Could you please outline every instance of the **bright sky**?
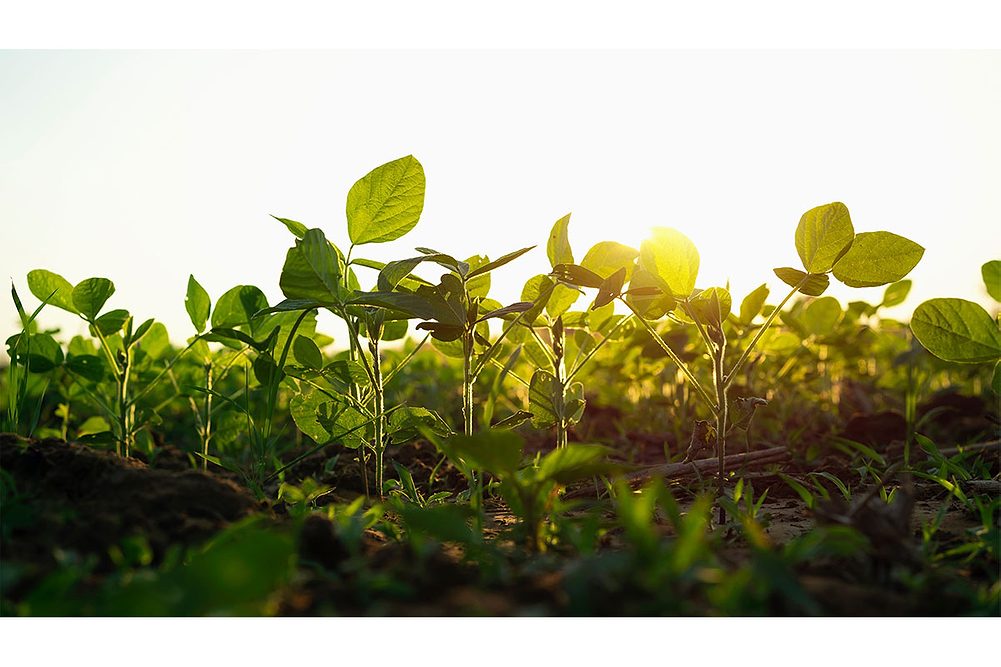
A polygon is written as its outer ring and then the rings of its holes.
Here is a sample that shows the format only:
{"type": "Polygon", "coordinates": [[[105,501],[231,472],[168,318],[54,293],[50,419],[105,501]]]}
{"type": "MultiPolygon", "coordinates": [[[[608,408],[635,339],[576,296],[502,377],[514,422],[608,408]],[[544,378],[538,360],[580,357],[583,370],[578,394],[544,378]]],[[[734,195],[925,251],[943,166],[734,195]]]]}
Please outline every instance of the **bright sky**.
{"type": "MultiPolygon", "coordinates": [[[[188,274],[193,272],[214,299],[235,284],[257,284],[273,303],[281,299],[278,278],[291,235],[267,215],[272,213],[323,228],[330,238],[346,247],[345,196],[353,182],[379,164],[412,152],[423,164],[428,178],[424,216],[415,230],[396,242],[356,250],[356,256],[400,259],[422,244],[463,257],[476,253],[500,254],[533,243],[541,247],[495,274],[493,297],[516,301],[525,279],[549,269],[544,248],[549,228],[562,215],[572,211],[571,238],[578,260],[594,242],[608,239],[637,246],[651,226],[674,226],[692,238],[703,255],[699,286],[730,283],[737,301],[763,281],[780,291],[772,266],[799,266],[792,235],[803,210],[838,199],[848,205],[857,231],[886,229],[909,237],[927,248],[902,316],[927,297],[958,296],[990,304],[980,280],[980,264],[1001,255],[1001,52],[636,51],[262,52],[0,52],[0,276],[13,278],[29,309],[37,304],[24,283],[28,270],[47,267],[74,282],[95,275],[112,278],[118,290],[108,305],[164,321],[177,341],[193,333],[182,303],[188,274]]],[[[882,289],[854,290],[837,285],[828,292],[842,300],[878,300],[882,289]]],[[[0,312],[1,339],[16,331],[14,306],[5,297],[0,312]]],[[[72,317],[48,308],[41,322],[80,330],[72,317]]]]}

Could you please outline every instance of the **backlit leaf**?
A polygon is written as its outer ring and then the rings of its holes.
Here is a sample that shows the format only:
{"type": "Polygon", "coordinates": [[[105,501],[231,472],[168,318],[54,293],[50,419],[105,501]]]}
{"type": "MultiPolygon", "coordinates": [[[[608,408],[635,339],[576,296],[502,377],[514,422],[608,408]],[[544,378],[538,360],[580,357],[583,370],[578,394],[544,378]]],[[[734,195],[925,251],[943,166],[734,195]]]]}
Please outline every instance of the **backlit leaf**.
{"type": "Polygon", "coordinates": [[[570,220],[570,214],[568,214],[556,221],[552,228],[547,245],[547,255],[552,268],[559,264],[573,264],[574,260],[568,236],[568,227],[570,220]]]}
{"type": "Polygon", "coordinates": [[[966,363],[988,362],[1001,358],[1001,335],[998,324],[983,307],[973,302],[955,298],[935,298],[920,304],[913,313],[910,325],[912,331],[921,344],[934,355],[947,361],[966,363]]]}
{"type": "Polygon", "coordinates": [[[418,222],[424,206],[425,190],[425,175],[422,165],[411,154],[380,166],[370,172],[352,186],[347,197],[346,211],[349,237],[353,244],[380,243],[395,240],[410,231],[418,222]]]}
{"type": "Polygon", "coordinates": [[[189,275],[187,290],[185,301],[185,308],[193,325],[198,333],[203,332],[210,313],[211,305],[210,297],[207,292],[198,282],[193,275],[189,275]]]}
{"type": "Polygon", "coordinates": [[[604,280],[617,272],[621,269],[625,269],[625,281],[628,281],[631,277],[635,261],[639,253],[632,247],[612,241],[601,241],[590,248],[581,262],[581,266],[599,276],[604,280]]]}
{"type": "Polygon", "coordinates": [[[995,301],[1001,302],[1001,260],[992,260],[983,265],[981,271],[983,280],[988,293],[995,301]]]}
{"type": "Polygon", "coordinates": [[[901,280],[917,265],[924,253],[923,247],[903,237],[888,231],[858,233],[850,249],[834,266],[833,273],[838,280],[851,287],[870,287],[883,285],[901,280]]]}
{"type": "Polygon", "coordinates": [[[802,215],[795,234],[795,244],[806,271],[810,273],[827,273],[854,242],[855,235],[847,207],[843,203],[835,202],[811,209],[802,215]]]}
{"type": "Polygon", "coordinates": [[[671,295],[679,297],[688,297],[694,290],[699,268],[700,260],[696,247],[688,237],[675,229],[663,227],[653,228],[652,236],[641,244],[639,266],[654,277],[658,285],[671,295]]]}
{"type": "Polygon", "coordinates": [[[798,291],[809,296],[818,296],[822,295],[829,285],[829,276],[826,274],[807,274],[799,270],[787,267],[773,269],[774,273],[784,282],[791,287],[799,287],[798,291]]]}
{"type": "Polygon", "coordinates": [[[115,292],[114,284],[106,278],[88,278],[77,284],[73,289],[72,294],[73,304],[77,311],[89,321],[93,321],[108,300],[115,292]]]}
{"type": "Polygon", "coordinates": [[[62,276],[43,269],[37,269],[29,272],[27,276],[27,282],[29,289],[34,296],[43,301],[47,299],[50,304],[75,314],[79,312],[72,300],[73,285],[62,276]]]}

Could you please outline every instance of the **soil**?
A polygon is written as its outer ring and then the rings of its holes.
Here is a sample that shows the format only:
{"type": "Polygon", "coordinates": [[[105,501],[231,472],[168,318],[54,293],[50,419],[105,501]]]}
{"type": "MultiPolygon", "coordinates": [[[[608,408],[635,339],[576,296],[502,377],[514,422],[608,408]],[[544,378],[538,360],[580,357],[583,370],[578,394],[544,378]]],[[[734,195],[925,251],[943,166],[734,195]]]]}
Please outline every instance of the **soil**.
{"type": "MultiPolygon", "coordinates": [[[[6,599],[17,600],[59,566],[57,554],[69,551],[98,558],[97,576],[115,569],[108,552],[125,538],[141,534],[149,542],[156,566],[173,545],[194,546],[204,542],[226,526],[254,513],[264,513],[280,523],[292,521],[281,509],[259,502],[226,471],[194,471],[184,453],[165,446],[151,464],[59,440],[30,440],[0,433],[0,466],[14,484],[17,498],[30,508],[33,520],[6,526],[1,544],[3,561],[27,569],[12,589],[3,591],[6,599]]],[[[455,546],[438,546],[416,558],[410,543],[391,540],[374,530],[365,531],[361,545],[364,570],[352,564],[352,554],[329,520],[314,514],[306,519],[299,534],[300,573],[282,597],[277,611],[287,615],[508,615],[568,613],[567,586],[582,581],[607,615],[645,613],[635,591],[617,589],[614,582],[591,581],[582,562],[561,561],[557,553],[537,566],[511,568],[503,583],[483,587],[481,574],[455,546]],[[386,586],[386,595],[373,594],[373,586],[386,586]],[[373,571],[385,579],[373,585],[373,571]]],[[[856,560],[811,562],[800,574],[798,583],[832,615],[962,614],[962,602],[944,593],[935,600],[922,600],[874,579],[867,563],[856,560]]],[[[780,545],[812,529],[817,519],[774,472],[751,472],[746,476],[759,492],[771,489],[762,510],[769,539],[780,545]]],[[[330,498],[349,499],[364,492],[361,477],[350,452],[333,448],[307,457],[288,471],[286,479],[295,483],[308,476],[336,487],[330,498]],[[332,468],[325,463],[340,451],[341,456],[332,468]]],[[[435,471],[434,491],[464,489],[462,476],[425,441],[393,448],[386,458],[408,467],[420,489],[425,487],[435,471]]],[[[916,484],[913,529],[930,520],[948,500],[945,490],[934,484],[916,484]]],[[[950,511],[939,529],[940,540],[962,535],[978,525],[973,517],[950,511]]],[[[488,507],[487,535],[499,536],[517,520],[498,502],[488,507]]],[[[692,500],[698,483],[694,480],[673,487],[683,506],[692,500]]],[[[724,547],[719,558],[737,563],[747,558],[746,547],[724,547]]],[[[601,543],[613,554],[623,536],[612,530],[601,543]]],[[[837,471],[838,462],[832,458],[825,469],[837,471]]],[[[780,604],[768,613],[785,613],[780,604]]]]}

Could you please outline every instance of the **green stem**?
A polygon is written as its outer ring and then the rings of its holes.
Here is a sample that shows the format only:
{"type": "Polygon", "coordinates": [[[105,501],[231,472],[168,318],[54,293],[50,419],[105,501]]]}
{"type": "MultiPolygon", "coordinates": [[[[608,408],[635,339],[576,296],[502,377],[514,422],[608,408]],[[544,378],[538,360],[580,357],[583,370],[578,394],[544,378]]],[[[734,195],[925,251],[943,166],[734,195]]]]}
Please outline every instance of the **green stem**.
{"type": "Polygon", "coordinates": [[[487,364],[492,358],[494,353],[499,349],[501,344],[513,328],[519,324],[527,311],[523,311],[503,329],[499,336],[479,359],[476,366],[472,372],[472,377],[474,381],[479,375],[487,364]]]}
{"type": "Polygon", "coordinates": [[[685,375],[696,389],[699,394],[715,415],[718,410],[717,406],[706,390],[683,361],[678,356],[666,343],[655,330],[629,302],[624,299],[619,299],[627,305],[654,340],[672,360],[685,375]]]}
{"type": "Polygon", "coordinates": [[[370,331],[369,345],[372,358],[372,367],[374,398],[374,414],[375,422],[374,429],[375,479],[376,489],[380,499],[384,497],[383,485],[384,467],[383,461],[385,444],[384,439],[385,417],[384,390],[381,366],[378,331],[370,331]]]}
{"type": "Polygon", "coordinates": [[[785,297],[775,309],[771,312],[729,372],[725,375],[724,382],[728,387],[743,365],[761,338],[785,305],[799,290],[806,282],[810,275],[806,275],[785,297]]]}
{"type": "Polygon", "coordinates": [[[613,334],[628,321],[635,316],[631,314],[620,319],[613,327],[592,350],[587,353],[584,358],[577,362],[566,378],[566,382],[570,382],[574,377],[606,343],[610,341],[613,334]]]}
{"type": "Polygon", "coordinates": [[[384,379],[384,385],[388,385],[395,375],[403,369],[408,364],[431,337],[431,333],[429,331],[411,352],[406,355],[394,368],[387,373],[384,379]]]}
{"type": "Polygon", "coordinates": [[[204,409],[205,413],[202,425],[202,438],[203,470],[207,470],[209,450],[209,445],[212,435],[212,421],[211,416],[212,412],[213,384],[212,361],[207,361],[204,366],[205,374],[206,392],[204,402],[204,409]]]}

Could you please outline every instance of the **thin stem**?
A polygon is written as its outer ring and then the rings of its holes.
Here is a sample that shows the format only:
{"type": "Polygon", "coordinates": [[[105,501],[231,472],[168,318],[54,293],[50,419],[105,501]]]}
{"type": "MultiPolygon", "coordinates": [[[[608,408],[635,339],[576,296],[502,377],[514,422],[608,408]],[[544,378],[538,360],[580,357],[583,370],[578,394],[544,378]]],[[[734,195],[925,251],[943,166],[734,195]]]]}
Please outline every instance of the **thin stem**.
{"type": "Polygon", "coordinates": [[[384,390],[380,359],[378,331],[369,331],[370,338],[369,345],[372,358],[374,401],[374,416],[375,420],[374,435],[375,465],[375,480],[377,492],[380,498],[383,498],[383,483],[384,467],[383,463],[384,451],[384,437],[385,417],[384,390]]]}
{"type": "Polygon", "coordinates": [[[165,368],[150,382],[146,384],[144,389],[131,398],[130,402],[133,404],[145,397],[155,387],[165,374],[169,372],[172,368],[198,341],[202,339],[203,335],[199,334],[169,362],[165,368]]]}
{"type": "Polygon", "coordinates": [[[209,450],[209,445],[212,435],[212,398],[213,382],[212,361],[207,361],[204,366],[205,374],[206,392],[204,402],[204,409],[205,413],[202,425],[202,436],[203,470],[207,470],[209,450]]]}
{"type": "Polygon", "coordinates": [[[431,333],[429,331],[411,352],[406,355],[396,366],[387,373],[383,381],[384,385],[388,385],[395,375],[403,369],[408,364],[431,337],[431,333]]]}
{"type": "Polygon", "coordinates": [[[666,343],[654,329],[630,303],[624,299],[619,299],[627,305],[654,340],[665,352],[685,375],[696,389],[699,394],[710,408],[715,416],[718,411],[718,407],[702,385],[683,361],[678,356],[666,343]]]}
{"type": "Polygon", "coordinates": [[[620,319],[602,340],[579,361],[575,365],[566,378],[568,384],[574,377],[587,363],[606,343],[610,341],[613,334],[628,321],[635,316],[631,314],[620,319]]]}
{"type": "Polygon", "coordinates": [[[785,297],[780,303],[769,315],[729,372],[725,375],[724,382],[728,387],[748,357],[761,338],[785,305],[799,290],[806,282],[809,277],[807,274],[785,297]]]}
{"type": "Polygon", "coordinates": [[[527,311],[523,311],[503,329],[499,336],[479,359],[476,366],[471,373],[474,380],[478,377],[486,365],[491,359],[493,355],[515,326],[519,325],[523,317],[527,311]]]}

